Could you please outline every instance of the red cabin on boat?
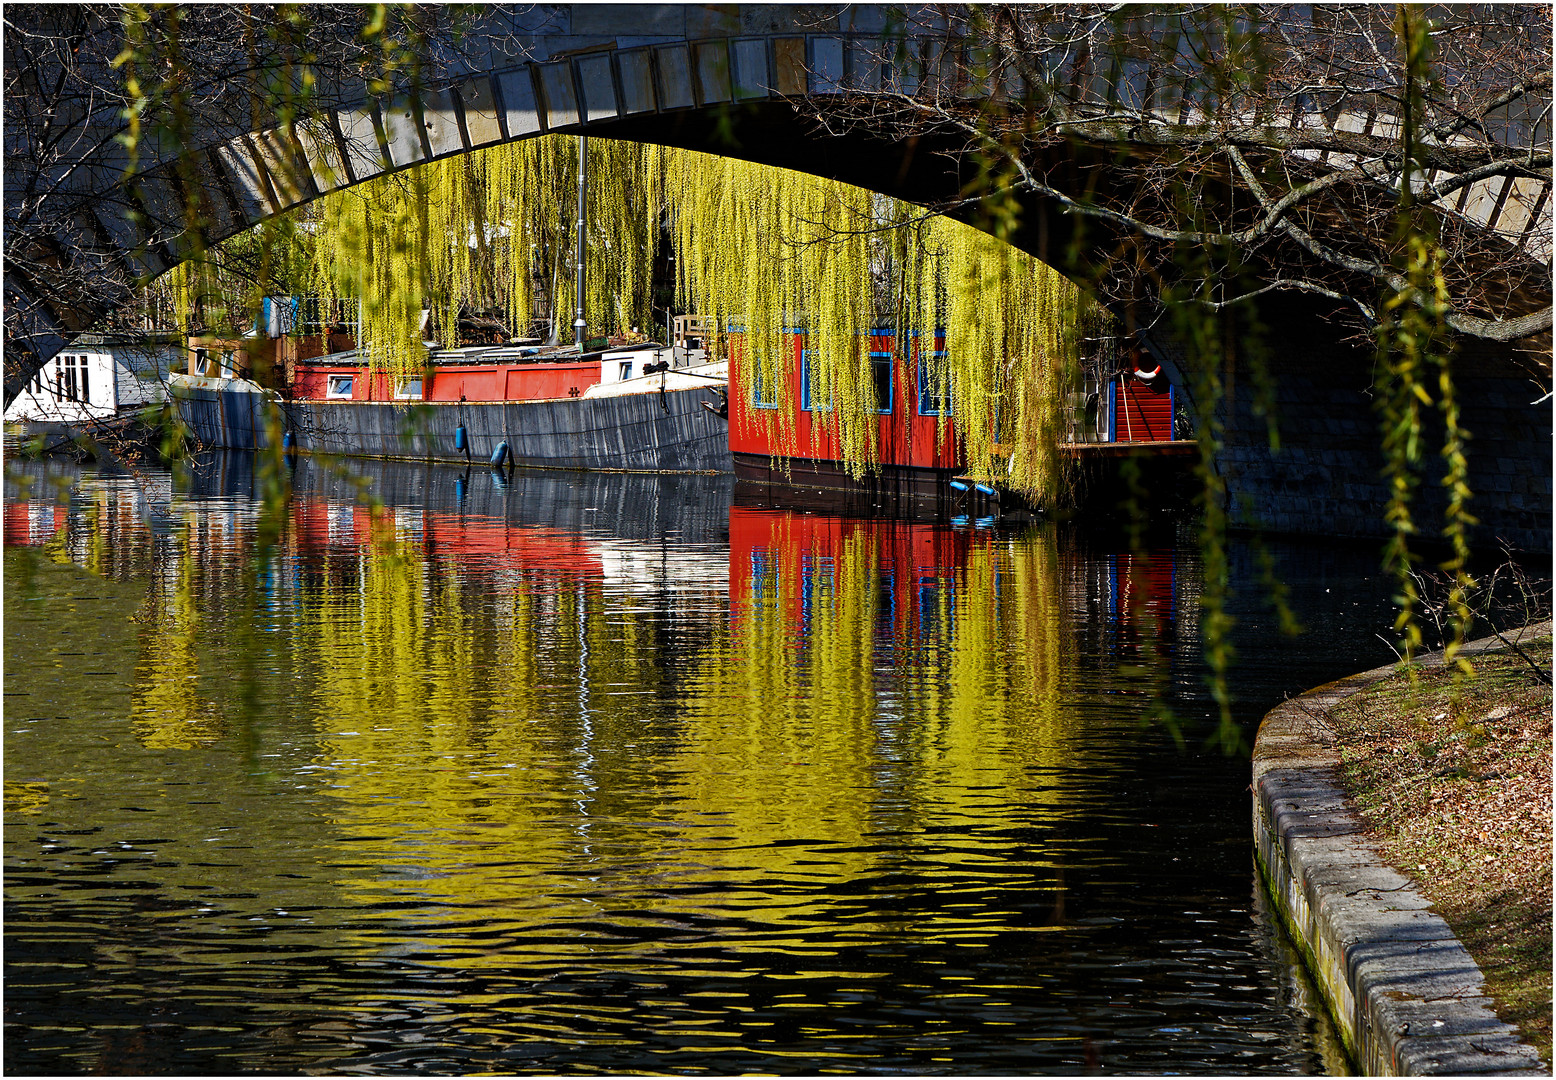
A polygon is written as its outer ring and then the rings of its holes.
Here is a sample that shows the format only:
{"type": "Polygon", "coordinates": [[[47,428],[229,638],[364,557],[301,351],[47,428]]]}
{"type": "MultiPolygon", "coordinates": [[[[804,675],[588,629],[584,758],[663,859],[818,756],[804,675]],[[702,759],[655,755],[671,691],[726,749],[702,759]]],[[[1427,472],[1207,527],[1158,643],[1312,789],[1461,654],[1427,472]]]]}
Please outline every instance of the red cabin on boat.
{"type": "Polygon", "coordinates": [[[518,349],[465,350],[476,354],[469,363],[444,362],[429,366],[427,374],[395,382],[389,373],[365,371],[356,353],[319,358],[298,367],[292,390],[296,400],[475,402],[541,400],[577,397],[602,380],[600,354],[573,354],[564,359],[549,356],[538,360],[520,357],[518,349]]]}
{"type": "MultiPolygon", "coordinates": [[[[742,362],[743,334],[731,331],[729,340],[732,368],[729,404],[730,447],[736,479],[778,488],[804,488],[883,495],[946,496],[949,483],[965,467],[955,437],[954,402],[935,398],[927,361],[944,355],[945,337],[937,332],[932,353],[924,354],[916,340],[900,354],[891,330],[872,330],[869,344],[878,413],[878,468],[861,482],[849,476],[832,426],[830,408],[811,393],[808,353],[803,332],[795,331],[785,337],[783,376],[788,381],[787,395],[763,386],[742,362]],[[764,422],[763,411],[779,409],[785,399],[794,405],[793,445],[780,445],[779,425],[764,422]],[[940,428],[942,413],[949,421],[940,428]]],[[[1139,449],[1176,456],[1190,450],[1191,444],[1178,439],[1175,425],[1176,393],[1159,366],[1152,370],[1121,371],[1097,385],[1084,422],[1078,414],[1066,451],[1077,454],[1111,456],[1139,449]]]]}
{"type": "Polygon", "coordinates": [[[1105,387],[1106,403],[1104,415],[1107,421],[1102,441],[1114,443],[1170,442],[1176,439],[1174,419],[1176,396],[1174,389],[1157,367],[1155,373],[1127,373],[1109,381],[1105,387]]]}
{"type": "MultiPolygon", "coordinates": [[[[736,479],[787,486],[847,490],[862,487],[848,475],[831,421],[830,406],[812,394],[809,352],[803,332],[786,334],[783,373],[788,382],[787,396],[753,378],[743,360],[744,335],[733,331],[728,338],[732,367],[729,395],[730,445],[736,479]],[[762,414],[779,408],[785,397],[795,405],[793,446],[780,446],[777,430],[762,414]]],[[[894,335],[888,330],[871,331],[869,347],[878,420],[877,439],[879,469],[862,486],[934,494],[962,468],[954,440],[954,418],[940,431],[941,414],[951,415],[948,399],[934,397],[928,370],[929,356],[920,351],[917,340],[903,353],[898,352],[894,335]]],[[[943,356],[944,337],[936,335],[934,349],[943,356]]]]}

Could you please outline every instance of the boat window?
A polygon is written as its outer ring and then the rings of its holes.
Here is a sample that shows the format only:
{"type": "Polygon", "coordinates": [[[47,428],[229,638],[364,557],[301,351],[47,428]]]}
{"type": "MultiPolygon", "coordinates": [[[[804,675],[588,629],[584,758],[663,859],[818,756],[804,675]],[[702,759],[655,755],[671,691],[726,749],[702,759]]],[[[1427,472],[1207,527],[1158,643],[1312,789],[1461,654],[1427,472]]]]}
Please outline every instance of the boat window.
{"type": "Polygon", "coordinates": [[[928,358],[921,356],[918,368],[918,411],[920,415],[938,416],[942,414],[951,415],[952,409],[949,394],[949,385],[935,387],[930,368],[929,358],[942,362],[947,354],[943,350],[930,353],[928,358]]]}
{"type": "Polygon", "coordinates": [[[350,398],[353,393],[354,376],[348,375],[331,375],[328,380],[327,396],[333,398],[350,398]]]}
{"type": "Polygon", "coordinates": [[[811,384],[811,367],[810,360],[812,350],[801,350],[801,407],[807,411],[823,411],[830,410],[831,406],[830,393],[824,400],[818,395],[816,400],[812,401],[811,384]]]}
{"type": "Polygon", "coordinates": [[[234,350],[223,350],[221,368],[217,371],[218,376],[225,377],[235,377],[237,373],[234,350]]]}
{"type": "Polygon", "coordinates": [[[195,351],[195,373],[198,375],[205,375],[207,371],[209,360],[209,354],[207,349],[198,347],[195,351]]]}
{"type": "Polygon", "coordinates": [[[893,410],[893,368],[892,355],[888,352],[872,352],[870,357],[875,407],[877,413],[890,414],[893,410]]]}
{"type": "Polygon", "coordinates": [[[622,381],[629,380],[632,376],[632,361],[622,361],[619,366],[619,370],[618,379],[622,381]]]}
{"type": "Polygon", "coordinates": [[[65,397],[71,401],[78,401],[75,356],[69,354],[64,358],[65,380],[65,397]]]}
{"type": "Polygon", "coordinates": [[[79,371],[80,398],[83,402],[90,403],[90,395],[88,375],[88,355],[78,355],[77,360],[79,371]]]}
{"type": "Polygon", "coordinates": [[[754,407],[766,409],[778,409],[778,398],[776,381],[770,386],[763,374],[761,363],[753,359],[753,395],[752,402],[754,407]]]}
{"type": "Polygon", "coordinates": [[[396,392],[396,398],[405,399],[420,399],[422,395],[422,379],[413,379],[400,384],[396,392]]]}

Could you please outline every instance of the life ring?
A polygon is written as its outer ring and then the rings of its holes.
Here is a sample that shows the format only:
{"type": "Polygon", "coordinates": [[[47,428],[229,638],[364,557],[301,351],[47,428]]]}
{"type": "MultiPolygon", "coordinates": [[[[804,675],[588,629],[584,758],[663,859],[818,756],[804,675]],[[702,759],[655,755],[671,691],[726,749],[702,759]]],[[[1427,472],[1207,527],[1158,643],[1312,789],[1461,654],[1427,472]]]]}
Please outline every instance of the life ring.
{"type": "Polygon", "coordinates": [[[1158,363],[1151,371],[1147,372],[1138,367],[1135,368],[1132,373],[1136,378],[1148,383],[1158,377],[1161,373],[1161,367],[1158,363]]]}

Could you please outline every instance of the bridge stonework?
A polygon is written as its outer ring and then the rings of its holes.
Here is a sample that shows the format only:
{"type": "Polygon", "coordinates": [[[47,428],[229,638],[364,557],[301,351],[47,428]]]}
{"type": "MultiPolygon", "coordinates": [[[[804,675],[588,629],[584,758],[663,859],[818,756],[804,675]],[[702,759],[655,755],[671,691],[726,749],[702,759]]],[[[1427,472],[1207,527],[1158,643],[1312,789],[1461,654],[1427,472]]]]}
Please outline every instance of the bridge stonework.
{"type": "MultiPolygon", "coordinates": [[[[1245,374],[1231,383],[1217,417],[1224,426],[1224,445],[1216,466],[1226,485],[1226,505],[1233,525],[1273,532],[1374,540],[1386,534],[1384,512],[1389,496],[1381,447],[1381,425],[1370,380],[1375,355],[1369,344],[1337,342],[1324,334],[1323,311],[1299,302],[1262,307],[1280,445],[1271,452],[1266,420],[1254,412],[1254,388],[1245,374]]],[[[1503,549],[1526,554],[1552,552],[1553,410],[1543,388],[1492,349],[1465,344],[1452,359],[1461,427],[1470,434],[1466,451],[1472,495],[1468,510],[1478,521],[1470,533],[1476,556],[1491,559],[1503,549]]],[[[1426,553],[1430,569],[1433,547],[1442,548],[1447,498],[1442,484],[1444,426],[1437,409],[1422,410],[1422,462],[1411,510],[1418,530],[1412,546],[1426,553]]],[[[1182,351],[1165,338],[1155,342],[1171,373],[1187,383],[1182,351]]]]}
{"type": "MultiPolygon", "coordinates": [[[[184,222],[189,182],[200,186],[208,210],[201,240],[211,244],[331,191],[421,163],[551,132],[589,133],[705,149],[824,175],[915,201],[953,198],[966,178],[950,167],[856,134],[838,137],[796,121],[796,104],[817,115],[861,92],[885,91],[928,99],[947,93],[963,101],[1026,91],[1005,78],[969,79],[956,41],[932,6],[538,4],[480,8],[457,51],[441,56],[416,90],[375,97],[363,87],[324,87],[320,115],[286,127],[269,118],[225,129],[214,120],[190,142],[196,149],[142,147],[143,169],[126,181],[124,152],[110,137],[122,124],[116,113],[87,119],[80,144],[95,150],[58,168],[60,200],[70,199],[30,276],[14,270],[7,243],[6,307],[28,317],[6,321],[5,391],[8,402],[38,366],[128,296],[127,278],[163,273],[193,250],[184,222]],[[750,123],[773,122],[780,134],[723,146],[712,133],[736,110],[750,123]],[[49,289],[43,273],[78,287],[49,289]],[[881,48],[888,33],[901,33],[900,47],[881,48]]],[[[1344,349],[1320,360],[1346,377],[1325,377],[1297,344],[1281,344],[1283,454],[1270,456],[1243,396],[1233,398],[1225,466],[1234,477],[1234,512],[1276,528],[1375,535],[1382,504],[1375,419],[1354,372],[1369,372],[1371,360],[1344,349]]],[[[1525,420],[1533,394],[1512,376],[1463,386],[1477,456],[1516,464],[1487,466],[1476,511],[1487,518],[1493,491],[1516,534],[1549,550],[1550,484],[1549,403],[1525,420]]],[[[1549,184],[1538,180],[1493,176],[1458,189],[1446,210],[1502,238],[1511,249],[1548,268],[1551,256],[1549,184]]],[[[1166,125],[1204,122],[1201,93],[1190,85],[1171,98],[1141,94],[1153,74],[1123,54],[1075,79],[1070,55],[1054,58],[1048,88],[1100,106],[1128,102],[1166,125]]],[[[1381,135],[1397,129],[1398,118],[1381,112],[1334,111],[1315,100],[1312,110],[1259,117],[1268,126],[1381,135]]],[[[1033,228],[1019,242],[1040,257],[1049,255],[1045,228],[1033,228]]],[[[14,229],[15,202],[7,185],[6,224],[14,229]]],[[[1290,342],[1312,342],[1316,320],[1290,342]]]]}

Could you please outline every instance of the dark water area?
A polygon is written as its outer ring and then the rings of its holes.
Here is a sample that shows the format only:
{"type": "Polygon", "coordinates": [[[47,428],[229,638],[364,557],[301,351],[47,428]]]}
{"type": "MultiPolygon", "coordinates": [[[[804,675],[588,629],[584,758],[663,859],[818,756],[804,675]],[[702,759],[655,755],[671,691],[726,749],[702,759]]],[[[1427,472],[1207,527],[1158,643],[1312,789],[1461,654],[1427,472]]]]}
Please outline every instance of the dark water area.
{"type": "MultiPolygon", "coordinates": [[[[1117,530],[1037,524],[1010,530],[746,507],[726,478],[487,472],[407,465],[298,463],[286,507],[266,514],[250,458],[218,457],[186,479],[26,462],[9,465],[5,493],[5,1069],[9,1074],[456,1073],[1312,1073],[1344,1068],[1289,950],[1265,914],[1252,863],[1247,754],[1218,750],[1199,644],[1200,564],[1187,526],[1165,521],[1136,552],[1117,530]]],[[[1236,723],[1246,745],[1269,706],[1306,688],[1386,661],[1390,612],[1372,547],[1270,542],[1307,634],[1281,637],[1247,543],[1233,549],[1236,723]]]]}

